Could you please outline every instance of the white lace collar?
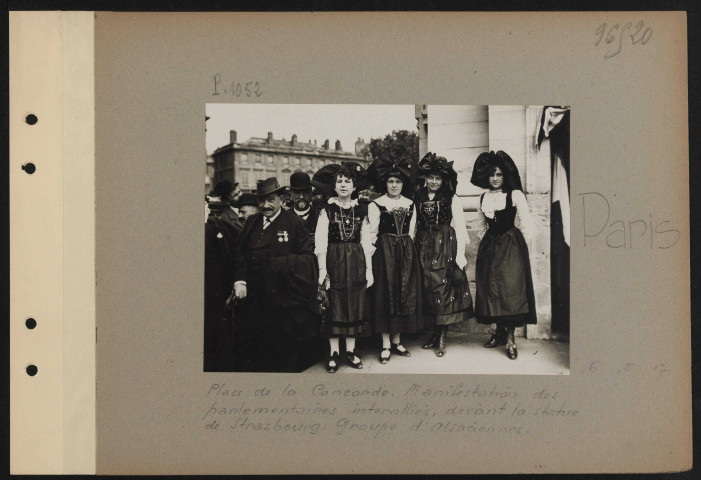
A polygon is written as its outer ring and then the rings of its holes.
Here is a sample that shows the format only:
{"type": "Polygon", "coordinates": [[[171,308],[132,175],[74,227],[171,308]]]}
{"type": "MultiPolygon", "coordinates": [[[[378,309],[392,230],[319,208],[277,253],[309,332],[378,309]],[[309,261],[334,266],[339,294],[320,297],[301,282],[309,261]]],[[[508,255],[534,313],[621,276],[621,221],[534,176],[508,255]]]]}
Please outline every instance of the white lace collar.
{"type": "Polygon", "coordinates": [[[412,200],[402,195],[397,198],[393,199],[386,194],[382,195],[382,196],[375,200],[375,202],[390,209],[393,209],[399,207],[410,208],[413,204],[412,200]]]}
{"type": "Polygon", "coordinates": [[[338,197],[330,197],[327,203],[332,205],[334,204],[338,205],[343,208],[351,208],[359,204],[357,199],[351,199],[349,203],[344,206],[339,202],[338,197]]]}

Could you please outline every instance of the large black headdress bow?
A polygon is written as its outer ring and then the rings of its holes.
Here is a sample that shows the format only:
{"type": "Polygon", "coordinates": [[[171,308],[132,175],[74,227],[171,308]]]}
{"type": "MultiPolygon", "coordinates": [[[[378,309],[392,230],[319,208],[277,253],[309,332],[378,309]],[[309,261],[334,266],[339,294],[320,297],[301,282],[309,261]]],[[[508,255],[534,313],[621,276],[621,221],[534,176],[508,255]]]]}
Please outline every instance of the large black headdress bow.
{"type": "Polygon", "coordinates": [[[415,167],[407,157],[403,156],[396,158],[392,158],[380,155],[376,157],[368,169],[368,174],[376,181],[385,182],[391,176],[396,176],[404,181],[413,182],[416,176],[415,167]]]}
{"type": "Polygon", "coordinates": [[[510,156],[502,151],[482,152],[477,158],[474,165],[471,178],[471,183],[481,188],[490,189],[489,178],[495,167],[499,167],[502,172],[504,180],[504,185],[501,189],[505,191],[518,190],[523,190],[521,181],[518,169],[510,156]]]}
{"type": "Polygon", "coordinates": [[[432,173],[437,173],[442,176],[443,179],[450,191],[454,193],[456,189],[458,175],[453,166],[454,162],[450,161],[450,162],[444,157],[437,156],[436,153],[428,152],[419,163],[419,170],[418,174],[424,178],[432,173]]]}
{"type": "Polygon", "coordinates": [[[370,181],[367,176],[367,171],[357,162],[348,161],[341,164],[332,164],[326,165],[319,169],[313,176],[311,180],[312,185],[321,191],[327,196],[331,196],[335,195],[335,176],[339,170],[343,170],[344,174],[353,179],[355,187],[354,195],[370,186],[370,181]]]}
{"type": "Polygon", "coordinates": [[[372,178],[375,188],[378,192],[386,192],[386,182],[388,178],[393,176],[401,179],[404,183],[403,192],[409,196],[416,179],[417,171],[416,165],[411,162],[405,155],[398,158],[392,158],[378,155],[368,169],[368,175],[372,178]]]}

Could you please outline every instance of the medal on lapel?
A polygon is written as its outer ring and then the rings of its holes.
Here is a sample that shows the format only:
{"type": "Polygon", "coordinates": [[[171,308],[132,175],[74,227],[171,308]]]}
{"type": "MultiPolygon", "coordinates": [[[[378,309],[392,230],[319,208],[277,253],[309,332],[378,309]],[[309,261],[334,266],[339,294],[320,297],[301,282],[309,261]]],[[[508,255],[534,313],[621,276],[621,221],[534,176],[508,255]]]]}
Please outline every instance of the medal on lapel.
{"type": "Polygon", "coordinates": [[[278,233],[277,231],[278,238],[278,242],[288,242],[289,240],[288,232],[286,231],[279,231],[278,233]]]}

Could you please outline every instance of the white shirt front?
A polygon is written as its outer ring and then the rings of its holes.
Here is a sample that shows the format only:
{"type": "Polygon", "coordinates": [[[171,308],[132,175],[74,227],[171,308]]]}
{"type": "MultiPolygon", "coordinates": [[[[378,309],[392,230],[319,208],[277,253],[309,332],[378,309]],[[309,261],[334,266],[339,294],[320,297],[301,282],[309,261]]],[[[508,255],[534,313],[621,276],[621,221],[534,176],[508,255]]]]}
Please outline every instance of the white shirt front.
{"type": "Polygon", "coordinates": [[[293,208],[294,213],[300,217],[306,220],[311,210],[311,207],[310,207],[303,211],[301,211],[294,209],[293,208]]]}
{"type": "Polygon", "coordinates": [[[265,229],[271,224],[272,224],[279,215],[281,211],[281,208],[278,212],[271,217],[267,217],[263,215],[263,229],[265,229]]]}

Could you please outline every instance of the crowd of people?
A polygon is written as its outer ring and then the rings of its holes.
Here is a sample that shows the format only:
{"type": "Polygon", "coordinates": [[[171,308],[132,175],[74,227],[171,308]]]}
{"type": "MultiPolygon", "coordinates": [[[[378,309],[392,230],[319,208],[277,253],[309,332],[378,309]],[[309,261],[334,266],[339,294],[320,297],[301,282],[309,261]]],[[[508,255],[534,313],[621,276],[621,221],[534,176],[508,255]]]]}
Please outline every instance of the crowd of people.
{"type": "Polygon", "coordinates": [[[480,153],[474,166],[470,182],[486,190],[479,202],[477,233],[481,236],[475,268],[476,295],[473,303],[467,276],[466,245],[470,242],[460,200],[456,193],[458,175],[449,160],[429,152],[418,164],[405,157],[393,158],[378,156],[366,170],[356,162],[326,165],[311,177],[302,171],[291,174],[289,190],[272,177],[257,182],[255,194],[242,194],[238,185],[225,180],[216,184],[207,198],[208,211],[205,229],[205,320],[204,371],[299,372],[325,358],[327,372],[335,373],[343,363],[354,369],[363,369],[363,361],[356,348],[356,339],[378,336],[377,360],[384,365],[394,356],[405,357],[412,355],[402,342],[402,335],[415,335],[426,329],[432,332],[422,348],[433,349],[437,358],[446,355],[448,328],[474,317],[482,324],[496,324],[496,330],[484,347],[504,346],[508,358],[517,359],[514,328],[537,321],[527,242],[535,231],[516,165],[504,151],[480,153]],[[361,202],[358,193],[369,188],[377,194],[361,202]]]}

